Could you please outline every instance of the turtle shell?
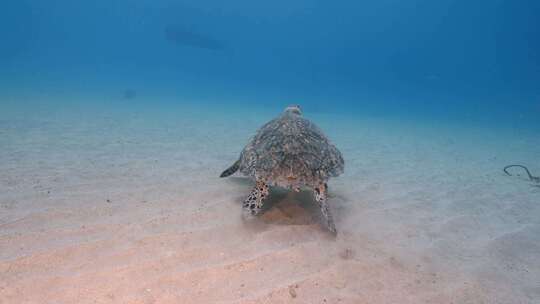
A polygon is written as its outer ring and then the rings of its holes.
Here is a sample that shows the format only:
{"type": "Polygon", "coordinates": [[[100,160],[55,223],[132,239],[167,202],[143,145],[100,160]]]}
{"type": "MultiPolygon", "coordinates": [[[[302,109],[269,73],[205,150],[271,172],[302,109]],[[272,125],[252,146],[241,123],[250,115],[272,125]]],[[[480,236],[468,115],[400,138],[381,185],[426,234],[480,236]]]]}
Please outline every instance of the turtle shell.
{"type": "Polygon", "coordinates": [[[304,185],[311,186],[316,186],[322,182],[326,182],[329,178],[340,175],[344,169],[344,160],[339,150],[335,147],[315,124],[298,114],[286,111],[279,117],[270,121],[260,128],[242,151],[240,157],[239,170],[244,174],[257,179],[264,179],[269,183],[284,186],[300,187],[304,185]]]}

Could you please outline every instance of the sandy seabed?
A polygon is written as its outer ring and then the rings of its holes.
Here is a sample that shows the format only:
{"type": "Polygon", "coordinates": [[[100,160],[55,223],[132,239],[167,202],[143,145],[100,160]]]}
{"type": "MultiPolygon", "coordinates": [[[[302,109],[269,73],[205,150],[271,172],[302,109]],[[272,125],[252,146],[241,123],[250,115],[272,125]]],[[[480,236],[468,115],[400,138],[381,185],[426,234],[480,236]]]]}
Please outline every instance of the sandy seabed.
{"type": "Polygon", "coordinates": [[[172,109],[72,106],[38,106],[26,110],[13,104],[0,112],[0,303],[434,303],[540,303],[540,188],[519,176],[508,177],[501,171],[504,165],[516,162],[528,164],[533,173],[540,174],[540,137],[517,129],[392,119],[341,117],[307,111],[306,116],[316,122],[342,151],[346,160],[346,173],[330,182],[330,201],[339,233],[335,238],[324,229],[309,193],[274,192],[267,203],[271,206],[257,221],[243,222],[240,205],[252,186],[251,180],[238,176],[219,180],[218,174],[234,161],[250,135],[276,112],[216,109],[203,112],[202,108],[177,106],[172,109]]]}

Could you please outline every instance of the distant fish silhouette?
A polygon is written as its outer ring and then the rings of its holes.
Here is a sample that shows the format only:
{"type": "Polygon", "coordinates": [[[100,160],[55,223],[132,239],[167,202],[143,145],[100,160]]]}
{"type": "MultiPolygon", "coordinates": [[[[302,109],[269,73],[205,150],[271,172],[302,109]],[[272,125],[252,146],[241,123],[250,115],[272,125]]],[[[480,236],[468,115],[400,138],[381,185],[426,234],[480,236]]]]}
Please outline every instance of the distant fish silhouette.
{"type": "Polygon", "coordinates": [[[165,35],[167,40],[175,43],[179,45],[187,46],[205,49],[216,51],[224,49],[224,44],[221,42],[209,36],[203,34],[197,33],[178,27],[169,26],[165,28],[165,35]]]}
{"type": "Polygon", "coordinates": [[[136,98],[137,94],[137,92],[135,90],[131,89],[126,89],[123,94],[123,98],[128,100],[136,98]]]}
{"type": "Polygon", "coordinates": [[[436,74],[429,74],[425,76],[426,79],[430,81],[435,81],[440,79],[440,76],[436,74]]]}

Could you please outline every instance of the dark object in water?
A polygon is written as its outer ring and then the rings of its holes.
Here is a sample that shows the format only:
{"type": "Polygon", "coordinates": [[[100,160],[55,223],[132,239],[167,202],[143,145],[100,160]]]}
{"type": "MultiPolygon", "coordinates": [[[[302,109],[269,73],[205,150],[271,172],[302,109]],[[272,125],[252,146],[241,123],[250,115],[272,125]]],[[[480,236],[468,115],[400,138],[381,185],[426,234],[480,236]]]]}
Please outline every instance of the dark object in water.
{"type": "Polygon", "coordinates": [[[129,90],[124,91],[123,98],[126,99],[130,100],[135,98],[137,95],[136,91],[131,89],[127,89],[129,90]]]}
{"type": "Polygon", "coordinates": [[[164,31],[167,40],[183,46],[188,46],[205,49],[216,51],[224,49],[224,44],[221,42],[209,36],[191,31],[181,28],[177,27],[167,26],[164,31]]]}
{"type": "Polygon", "coordinates": [[[512,176],[507,170],[508,169],[512,167],[518,167],[523,168],[526,172],[530,180],[535,182],[540,183],[540,177],[533,176],[528,169],[528,168],[522,165],[509,165],[505,167],[504,168],[503,170],[507,175],[512,176]]]}

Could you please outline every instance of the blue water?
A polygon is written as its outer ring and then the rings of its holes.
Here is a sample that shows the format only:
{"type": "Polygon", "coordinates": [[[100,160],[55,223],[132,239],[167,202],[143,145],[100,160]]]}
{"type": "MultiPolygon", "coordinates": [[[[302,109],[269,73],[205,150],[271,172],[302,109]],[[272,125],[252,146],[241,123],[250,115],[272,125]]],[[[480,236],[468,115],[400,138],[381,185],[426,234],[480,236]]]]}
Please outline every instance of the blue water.
{"type": "Polygon", "coordinates": [[[288,103],[299,103],[311,111],[426,119],[517,125],[527,129],[540,127],[540,4],[536,1],[466,1],[462,0],[410,1],[289,1],[256,2],[252,1],[98,1],[76,2],[64,0],[46,1],[21,0],[4,2],[0,14],[0,96],[16,100],[67,97],[73,101],[83,97],[115,101],[125,99],[158,107],[173,103],[227,103],[266,107],[278,110],[288,103]]]}

